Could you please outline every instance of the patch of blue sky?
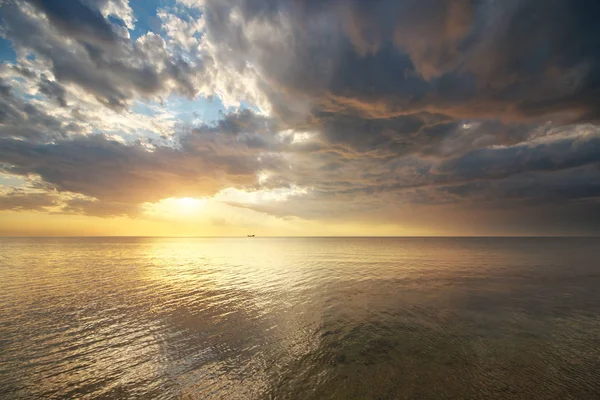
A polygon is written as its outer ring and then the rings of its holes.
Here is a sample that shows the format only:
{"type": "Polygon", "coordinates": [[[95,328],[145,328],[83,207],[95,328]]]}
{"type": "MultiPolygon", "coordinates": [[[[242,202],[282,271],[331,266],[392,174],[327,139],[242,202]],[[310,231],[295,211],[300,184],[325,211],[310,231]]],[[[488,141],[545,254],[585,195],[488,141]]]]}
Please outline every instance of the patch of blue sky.
{"type": "Polygon", "coordinates": [[[0,36],[0,59],[2,62],[15,64],[17,60],[17,55],[14,49],[11,41],[4,38],[0,36]]]}
{"type": "Polygon", "coordinates": [[[40,92],[30,93],[24,91],[23,88],[26,81],[23,77],[18,76],[16,77],[12,77],[12,81],[16,83],[12,87],[12,94],[16,97],[20,98],[26,101],[30,101],[34,100],[39,101],[44,101],[44,96],[40,92]]]}
{"type": "Polygon", "coordinates": [[[136,19],[135,28],[130,32],[132,40],[135,40],[149,32],[153,32],[159,34],[161,29],[161,22],[157,15],[157,9],[173,4],[174,0],[166,1],[168,0],[131,0],[129,4],[133,11],[136,19]]]}
{"type": "Polygon", "coordinates": [[[225,114],[240,110],[250,109],[258,113],[261,110],[247,102],[242,101],[239,107],[225,107],[221,100],[218,96],[214,96],[210,99],[203,96],[199,96],[192,100],[180,96],[170,95],[162,104],[155,102],[136,101],[131,108],[132,112],[152,117],[156,117],[165,114],[169,116],[178,124],[201,125],[199,124],[213,125],[223,118],[225,114]]]}
{"type": "Polygon", "coordinates": [[[111,130],[100,132],[104,135],[106,135],[113,140],[124,143],[131,144],[139,141],[143,142],[149,140],[153,141],[157,141],[161,140],[161,135],[156,132],[144,129],[140,129],[132,133],[126,133],[122,131],[116,130],[111,130]]]}
{"type": "Polygon", "coordinates": [[[155,102],[136,101],[131,107],[131,111],[137,114],[147,115],[152,117],[160,114],[161,112],[160,110],[161,106],[159,103],[155,102]]]}
{"type": "Polygon", "coordinates": [[[134,132],[124,132],[121,130],[116,129],[114,130],[109,129],[105,130],[94,128],[92,130],[92,134],[98,135],[102,135],[106,137],[111,140],[121,143],[131,144],[140,141],[145,141],[149,139],[158,140],[160,137],[160,135],[154,132],[144,129],[140,129],[134,132]]]}
{"type": "Polygon", "coordinates": [[[182,97],[171,95],[164,103],[166,110],[171,113],[177,118],[178,122],[189,123],[201,123],[210,124],[220,119],[223,113],[228,112],[220,99],[216,95],[209,99],[203,96],[199,96],[192,100],[182,97]]]}
{"type": "MultiPolygon", "coordinates": [[[[260,108],[245,101],[242,101],[241,100],[239,109],[242,110],[249,109],[255,112],[256,113],[261,113],[261,112],[260,108]]],[[[227,111],[230,112],[234,110],[234,108],[233,107],[229,107],[231,108],[227,111]]]]}
{"type": "Polygon", "coordinates": [[[35,100],[39,101],[43,101],[44,99],[44,98],[40,93],[32,94],[24,93],[23,96],[24,99],[28,101],[35,100]]]}
{"type": "Polygon", "coordinates": [[[102,134],[102,135],[106,133],[108,133],[103,130],[99,129],[95,127],[92,127],[91,132],[91,134],[96,134],[94,135],[102,134]]]}
{"type": "Polygon", "coordinates": [[[177,17],[186,22],[190,22],[195,21],[202,18],[203,13],[200,9],[196,8],[189,8],[184,6],[180,6],[175,8],[167,9],[168,11],[172,11],[177,17]]]}
{"type": "Polygon", "coordinates": [[[125,27],[125,22],[121,19],[111,15],[110,16],[109,14],[108,19],[112,24],[115,24],[122,27],[125,27]]]}
{"type": "MultiPolygon", "coordinates": [[[[0,60],[3,62],[16,63],[17,59],[17,55],[14,49],[11,41],[3,37],[1,33],[0,34],[0,60]]],[[[0,33],[1,29],[2,22],[4,17],[2,11],[2,7],[0,6],[0,33]]]]}
{"type": "Polygon", "coordinates": [[[28,182],[26,178],[19,176],[7,174],[4,174],[0,173],[0,186],[7,187],[15,187],[17,188],[26,186],[28,182]]]}

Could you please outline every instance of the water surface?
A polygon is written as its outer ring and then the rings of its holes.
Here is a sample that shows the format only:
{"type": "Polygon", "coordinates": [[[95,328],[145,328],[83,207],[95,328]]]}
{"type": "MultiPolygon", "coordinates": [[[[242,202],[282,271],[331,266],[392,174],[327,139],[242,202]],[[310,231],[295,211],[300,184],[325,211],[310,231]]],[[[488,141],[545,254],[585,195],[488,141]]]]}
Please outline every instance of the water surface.
{"type": "Polygon", "coordinates": [[[0,239],[0,396],[4,399],[123,399],[497,399],[600,399],[600,239],[534,238],[499,239],[293,238],[197,239],[135,238],[0,239]]]}

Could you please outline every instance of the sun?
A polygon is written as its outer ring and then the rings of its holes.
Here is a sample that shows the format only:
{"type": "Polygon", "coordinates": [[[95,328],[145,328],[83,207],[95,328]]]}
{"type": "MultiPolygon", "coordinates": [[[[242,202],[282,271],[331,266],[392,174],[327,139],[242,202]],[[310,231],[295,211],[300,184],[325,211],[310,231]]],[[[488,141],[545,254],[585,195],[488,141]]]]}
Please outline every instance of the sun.
{"type": "Polygon", "coordinates": [[[183,198],[174,199],[172,206],[173,206],[175,213],[187,215],[193,214],[199,211],[199,210],[205,202],[204,200],[187,197],[183,198]]]}
{"type": "Polygon", "coordinates": [[[187,220],[201,215],[206,212],[206,208],[209,202],[209,198],[197,198],[187,197],[173,198],[166,198],[154,203],[145,203],[142,208],[145,215],[157,218],[173,220],[187,220]]]}

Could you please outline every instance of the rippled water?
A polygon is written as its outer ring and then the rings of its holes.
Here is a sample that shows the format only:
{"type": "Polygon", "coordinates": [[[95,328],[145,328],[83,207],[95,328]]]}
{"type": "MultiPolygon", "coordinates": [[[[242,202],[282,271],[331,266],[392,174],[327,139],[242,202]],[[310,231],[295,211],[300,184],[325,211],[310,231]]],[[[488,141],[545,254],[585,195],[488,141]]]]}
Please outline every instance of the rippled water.
{"type": "Polygon", "coordinates": [[[352,238],[232,239],[65,238],[61,239],[0,239],[0,396],[4,399],[100,398],[347,399],[480,399],[484,398],[547,399],[600,399],[600,239],[356,239],[352,238]]]}

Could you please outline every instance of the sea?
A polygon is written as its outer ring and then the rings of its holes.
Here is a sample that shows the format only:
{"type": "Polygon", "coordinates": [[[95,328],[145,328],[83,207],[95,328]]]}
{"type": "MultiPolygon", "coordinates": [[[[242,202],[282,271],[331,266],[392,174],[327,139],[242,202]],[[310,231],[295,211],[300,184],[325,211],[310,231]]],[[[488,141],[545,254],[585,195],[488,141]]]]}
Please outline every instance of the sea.
{"type": "Polygon", "coordinates": [[[19,399],[600,399],[600,238],[131,238],[0,238],[0,399],[19,399]]]}

